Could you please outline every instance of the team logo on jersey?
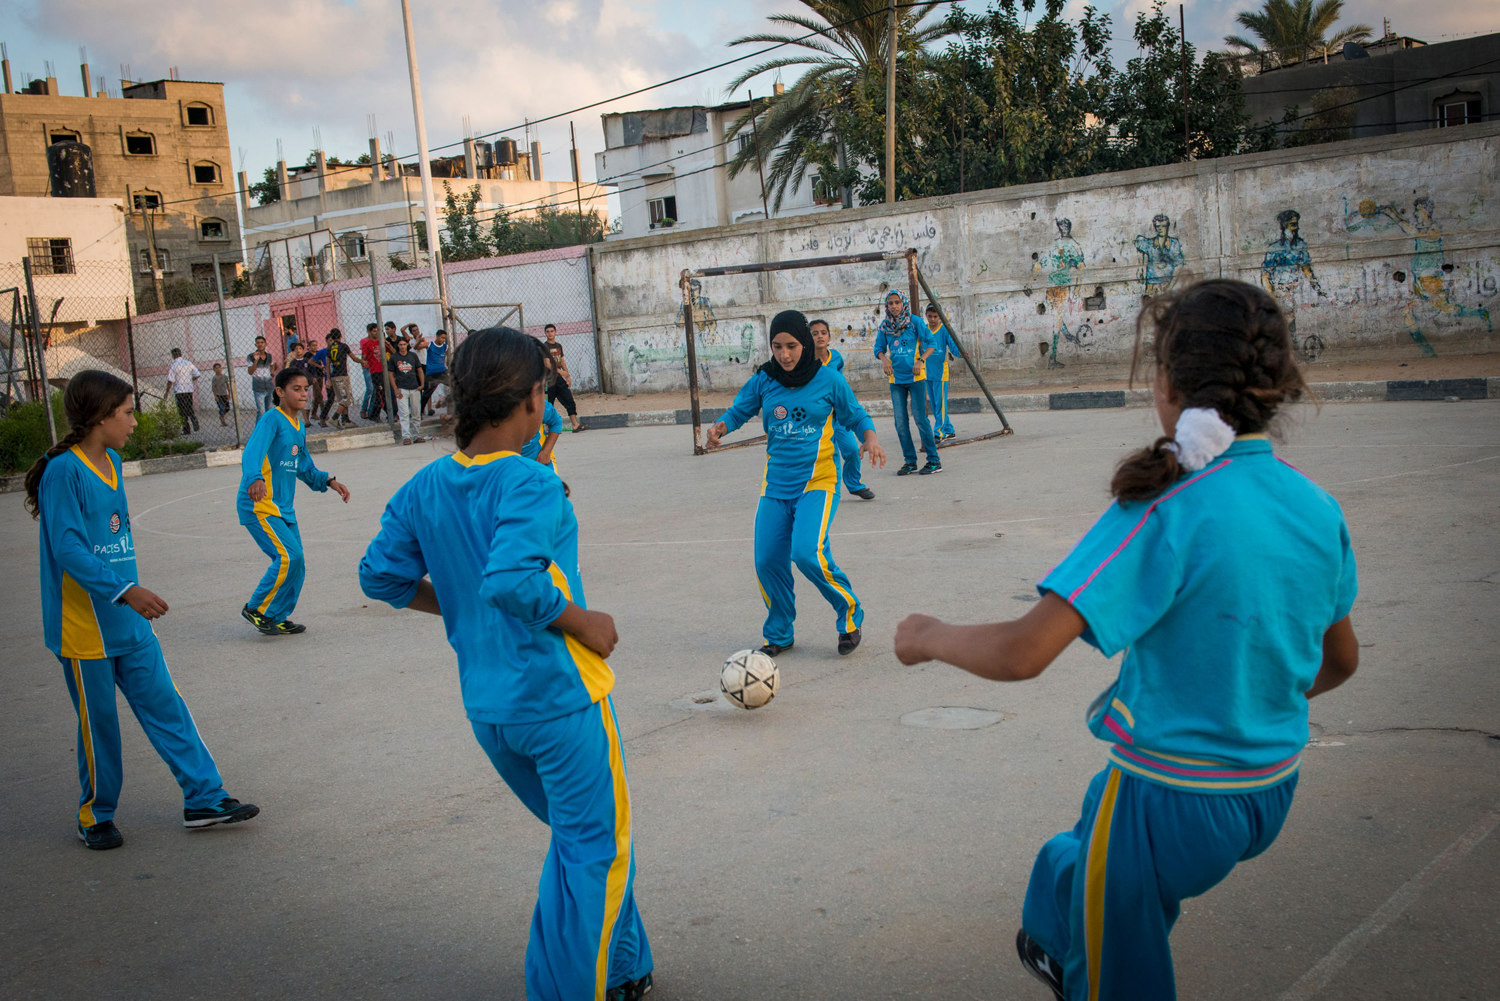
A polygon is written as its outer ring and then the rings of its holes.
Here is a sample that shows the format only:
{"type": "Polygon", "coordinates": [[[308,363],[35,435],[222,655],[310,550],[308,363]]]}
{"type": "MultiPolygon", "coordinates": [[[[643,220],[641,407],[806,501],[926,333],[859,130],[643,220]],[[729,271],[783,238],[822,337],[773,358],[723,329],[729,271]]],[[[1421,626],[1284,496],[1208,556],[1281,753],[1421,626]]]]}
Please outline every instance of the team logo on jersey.
{"type": "Polygon", "coordinates": [[[801,422],[806,420],[807,414],[805,410],[801,407],[792,408],[791,417],[796,421],[801,422]]]}
{"type": "Polygon", "coordinates": [[[291,447],[290,452],[293,457],[297,456],[299,452],[299,446],[294,443],[291,447]]]}
{"type": "Polygon", "coordinates": [[[784,420],[789,415],[786,407],[777,404],[773,411],[773,417],[777,420],[784,420]]]}
{"type": "Polygon", "coordinates": [[[118,534],[122,525],[120,513],[116,512],[111,515],[109,523],[109,527],[112,534],[118,534]]]}

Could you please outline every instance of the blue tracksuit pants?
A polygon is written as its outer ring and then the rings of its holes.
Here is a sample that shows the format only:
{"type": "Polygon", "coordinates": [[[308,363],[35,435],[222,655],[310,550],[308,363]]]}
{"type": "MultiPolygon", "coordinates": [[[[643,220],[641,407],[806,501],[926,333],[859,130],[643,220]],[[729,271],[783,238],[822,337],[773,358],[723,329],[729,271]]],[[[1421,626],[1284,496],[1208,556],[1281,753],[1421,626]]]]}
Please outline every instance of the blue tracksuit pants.
{"type": "Polygon", "coordinates": [[[838,631],[845,634],[861,626],[864,611],[845,573],[833,561],[829,536],[839,501],[837,489],[808,491],[793,501],[761,497],[756,515],[754,538],[756,572],[768,612],[762,633],[766,642],[787,646],[794,640],[795,600],[791,567],[793,563],[815,585],[835,610],[838,631]]]}
{"type": "Polygon", "coordinates": [[[867,488],[862,480],[860,444],[853,432],[843,426],[836,426],[834,434],[834,444],[839,457],[843,483],[851,493],[867,488]]]}
{"type": "Polygon", "coordinates": [[[1204,893],[1226,877],[1236,864],[1262,853],[1278,835],[1293,799],[1296,776],[1267,790],[1235,795],[1201,794],[1181,791],[1108,767],[1091,781],[1077,826],[1048,840],[1034,864],[1023,908],[1022,928],[1064,968],[1065,993],[1069,1001],[1122,1001],[1146,998],[1171,1001],[1176,995],[1168,937],[1184,899],[1204,893]]]}
{"type": "Polygon", "coordinates": [[[634,901],[633,824],[621,738],[609,697],[562,718],[537,723],[496,725],[471,722],[476,738],[507,785],[537,818],[551,828],[551,840],[542,871],[525,960],[527,1001],[577,1001],[602,997],[604,991],[652,972],[652,953],[634,901]]]}
{"type": "Polygon", "coordinates": [[[248,602],[249,606],[274,622],[279,622],[288,618],[296,605],[305,576],[305,567],[303,549],[297,525],[272,516],[259,515],[255,524],[246,526],[252,537],[272,562],[248,602]]]}
{"type": "Polygon", "coordinates": [[[956,433],[949,417],[948,408],[948,379],[930,376],[926,381],[928,392],[928,411],[932,422],[935,438],[956,433]]]}
{"type": "Polygon", "coordinates": [[[114,818],[123,781],[123,771],[116,687],[120,689],[154,749],[168,766],[183,791],[186,809],[214,807],[227,796],[214,760],[201,739],[192,716],[171,678],[159,643],[154,640],[118,657],[91,660],[61,658],[69,692],[78,717],[77,758],[81,791],[77,816],[84,828],[114,818]]]}
{"type": "Polygon", "coordinates": [[[927,410],[927,392],[924,382],[890,384],[894,421],[905,464],[916,466],[917,455],[910,429],[909,412],[915,419],[923,450],[929,462],[939,463],[938,452],[927,410]]]}

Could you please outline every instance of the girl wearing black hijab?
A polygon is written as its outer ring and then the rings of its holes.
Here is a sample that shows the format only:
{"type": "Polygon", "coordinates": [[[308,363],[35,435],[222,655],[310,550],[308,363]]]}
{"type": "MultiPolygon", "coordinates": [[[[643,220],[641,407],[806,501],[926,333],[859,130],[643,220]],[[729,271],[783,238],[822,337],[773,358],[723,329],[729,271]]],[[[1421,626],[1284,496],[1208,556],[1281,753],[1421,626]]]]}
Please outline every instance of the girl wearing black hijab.
{"type": "Polygon", "coordinates": [[[722,438],[760,413],[767,438],[767,460],[755,525],[755,564],[761,590],[767,607],[762,651],[773,657],[794,645],[795,604],[791,566],[794,562],[836,610],[839,654],[850,654],[859,643],[864,610],[843,571],[833,561],[828,535],[839,503],[839,471],[834,439],[835,426],[845,426],[863,440],[862,450],[876,466],[883,466],[886,458],[868,414],[856,400],[847,382],[818,361],[806,317],[797,310],[779,312],[770,325],[771,360],[762,365],[737,395],[732,406],[708,431],[707,448],[716,448],[722,438]]]}

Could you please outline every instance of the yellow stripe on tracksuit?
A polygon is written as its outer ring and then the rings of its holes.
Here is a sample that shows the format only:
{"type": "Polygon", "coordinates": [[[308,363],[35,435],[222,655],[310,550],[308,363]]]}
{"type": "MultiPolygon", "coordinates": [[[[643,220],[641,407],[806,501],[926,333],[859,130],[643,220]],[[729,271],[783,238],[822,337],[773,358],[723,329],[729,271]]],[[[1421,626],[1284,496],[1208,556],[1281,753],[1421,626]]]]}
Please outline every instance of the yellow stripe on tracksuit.
{"type": "Polygon", "coordinates": [[[279,570],[276,580],[257,610],[264,615],[285,581],[289,570],[290,558],[284,545],[269,524],[266,515],[257,513],[257,518],[260,525],[272,542],[279,556],[279,570]]]}
{"type": "MultiPolygon", "coordinates": [[[[838,584],[831,571],[826,555],[827,537],[838,489],[838,473],[833,440],[835,425],[835,416],[831,413],[821,433],[813,472],[803,492],[824,491],[826,495],[818,537],[817,549],[819,565],[826,583],[846,601],[846,627],[842,632],[852,632],[854,628],[853,613],[856,603],[852,595],[838,584]]],[[[769,599],[762,587],[762,593],[769,608],[769,599]]]]}
{"type": "Polygon", "coordinates": [[[1089,840],[1086,862],[1084,894],[1084,924],[1089,994],[1089,1001],[1097,1001],[1099,994],[1104,931],[1106,878],[1111,825],[1121,777],[1119,770],[1111,769],[1096,814],[1089,840]]]}
{"type": "Polygon", "coordinates": [[[831,518],[837,495],[832,490],[826,494],[819,533],[817,551],[820,568],[826,582],[843,597],[846,603],[846,627],[843,632],[852,632],[855,628],[853,613],[856,606],[855,598],[837,583],[832,573],[826,556],[827,538],[831,518]]]}
{"type": "Polygon", "coordinates": [[[78,711],[81,735],[89,774],[89,798],[79,807],[79,821],[85,827],[93,827],[96,822],[92,809],[97,790],[95,767],[95,758],[92,737],[90,717],[79,658],[70,658],[75,684],[78,695],[78,711]]]}
{"type": "MultiPolygon", "coordinates": [[[[615,679],[611,669],[603,657],[567,632],[562,632],[566,647],[579,671],[580,677],[591,699],[595,701],[603,700],[612,689],[615,679]]],[[[572,601],[571,592],[565,573],[556,563],[551,563],[548,569],[553,582],[568,600],[572,601]]],[[[616,782],[624,782],[618,777],[616,782]]]]}
{"type": "Polygon", "coordinates": [[[609,700],[603,697],[598,702],[609,745],[609,766],[612,774],[615,812],[615,839],[616,853],[607,875],[604,914],[596,963],[595,1000],[602,1001],[607,987],[609,951],[614,929],[622,907],[631,867],[631,809],[619,733],[609,700]]]}

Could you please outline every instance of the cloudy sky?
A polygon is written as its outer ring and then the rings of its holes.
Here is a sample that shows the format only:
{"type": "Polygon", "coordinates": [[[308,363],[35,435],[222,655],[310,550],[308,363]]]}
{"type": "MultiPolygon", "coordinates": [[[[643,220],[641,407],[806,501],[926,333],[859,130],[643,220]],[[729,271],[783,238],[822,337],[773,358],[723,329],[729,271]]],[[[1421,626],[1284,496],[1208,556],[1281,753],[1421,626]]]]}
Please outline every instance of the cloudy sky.
{"type": "MultiPolygon", "coordinates": [[[[396,154],[412,154],[416,148],[399,0],[259,0],[252,4],[175,0],[10,0],[0,18],[0,41],[6,42],[16,83],[45,74],[45,60],[53,63],[64,94],[81,94],[77,49],[86,47],[94,75],[105,74],[116,92],[123,63],[138,81],[161,78],[175,65],[183,79],[224,81],[235,168],[257,174],[275,161],[279,139],[289,163],[304,160],[319,129],[327,153],[354,157],[367,149],[371,114],[381,137],[394,132],[396,154]]],[[[730,39],[765,28],[765,14],[802,8],[795,0],[531,0],[486,3],[480,0],[414,0],[413,13],[430,145],[435,149],[463,140],[465,114],[478,135],[501,131],[521,140],[521,124],[680,75],[741,54],[726,47],[730,39]]],[[[1380,33],[1383,17],[1390,17],[1395,31],[1432,42],[1500,30],[1500,5],[1491,0],[1453,0],[1437,6],[1419,0],[1346,0],[1344,23],[1365,22],[1380,33]]],[[[724,100],[736,66],[573,115],[585,180],[593,177],[593,154],[603,147],[600,112],[724,100]]],[[[1188,38],[1198,45],[1216,45],[1232,30],[1235,11],[1252,8],[1252,0],[1186,0],[1188,38]]],[[[568,178],[568,117],[538,126],[547,177],[568,178]]],[[[1151,0],[1094,0],[1113,15],[1117,60],[1133,55],[1129,25],[1151,0]]],[[[748,86],[764,93],[775,78],[761,78],[748,86]]],[[[964,6],[983,10],[985,0],[964,0],[964,6]]],[[[1070,9],[1081,10],[1085,0],[1070,0],[1070,9]]]]}

